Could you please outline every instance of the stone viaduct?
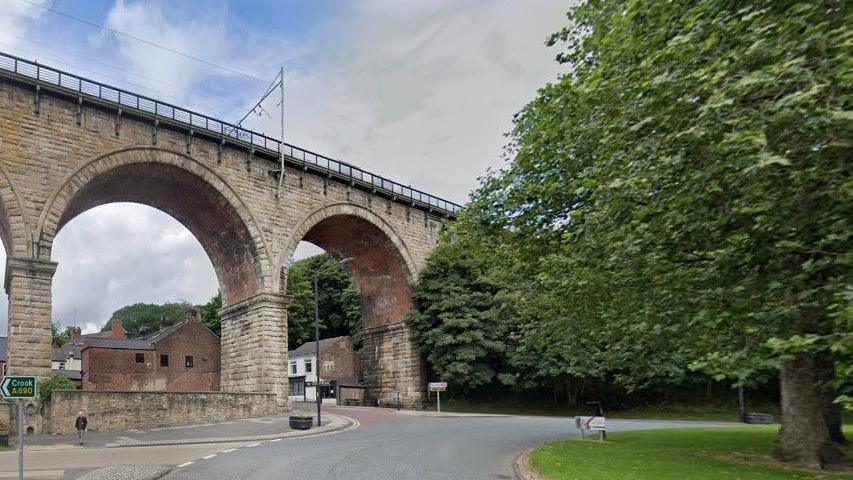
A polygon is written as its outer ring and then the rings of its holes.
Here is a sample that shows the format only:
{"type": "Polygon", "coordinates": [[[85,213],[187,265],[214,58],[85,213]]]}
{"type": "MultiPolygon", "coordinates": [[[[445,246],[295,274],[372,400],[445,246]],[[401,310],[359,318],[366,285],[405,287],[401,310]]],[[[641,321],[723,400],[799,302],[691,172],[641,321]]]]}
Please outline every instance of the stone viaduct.
{"type": "Polygon", "coordinates": [[[50,376],[51,340],[51,284],[57,263],[51,260],[52,242],[62,227],[85,210],[111,202],[134,202],[157,208],[178,220],[196,236],[213,263],[222,294],[222,391],[275,393],[284,408],[287,396],[287,269],[298,242],[308,241],[341,258],[353,257],[345,266],[360,292],[365,322],[362,366],[371,397],[389,398],[399,391],[405,404],[420,404],[426,392],[422,363],[402,319],[411,306],[410,289],[445,220],[453,217],[459,206],[353,167],[201,115],[0,53],[0,235],[7,253],[5,288],[9,298],[8,373],[50,376]]]}

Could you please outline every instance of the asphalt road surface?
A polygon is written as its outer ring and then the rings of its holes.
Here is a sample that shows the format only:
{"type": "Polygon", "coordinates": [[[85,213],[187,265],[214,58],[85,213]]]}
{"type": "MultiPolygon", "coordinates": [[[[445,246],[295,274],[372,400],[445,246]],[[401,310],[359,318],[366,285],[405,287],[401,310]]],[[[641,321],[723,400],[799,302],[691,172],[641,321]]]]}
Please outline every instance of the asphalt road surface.
{"type": "MultiPolygon", "coordinates": [[[[381,409],[339,409],[335,412],[357,419],[360,423],[358,428],[325,435],[233,447],[181,464],[164,478],[175,480],[203,479],[336,480],[365,479],[376,480],[473,479],[513,479],[512,463],[516,454],[524,449],[546,440],[576,436],[577,432],[572,419],[536,417],[504,417],[442,418],[408,415],[381,409]]],[[[610,431],[700,425],[694,423],[610,420],[608,426],[610,431]]]]}

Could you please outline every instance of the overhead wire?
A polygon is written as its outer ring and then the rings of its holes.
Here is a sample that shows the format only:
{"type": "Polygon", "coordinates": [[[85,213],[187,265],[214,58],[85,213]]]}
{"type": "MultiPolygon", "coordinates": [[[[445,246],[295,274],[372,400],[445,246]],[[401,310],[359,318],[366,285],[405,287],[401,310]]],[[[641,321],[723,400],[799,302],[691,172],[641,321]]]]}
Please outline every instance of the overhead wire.
{"type": "MultiPolygon", "coordinates": [[[[86,70],[96,75],[108,77],[121,83],[127,83],[163,95],[168,96],[183,102],[191,101],[192,97],[196,96],[201,97],[217,105],[219,110],[233,109],[232,105],[228,105],[219,98],[200,91],[190,90],[156,78],[152,76],[128,70],[128,69],[83,55],[57,48],[21,35],[10,34],[20,40],[63,55],[71,56],[115,70],[129,76],[133,76],[158,83],[164,87],[183,93],[183,98],[166,91],[137,83],[91,70],[86,70]]],[[[31,50],[27,50],[16,45],[0,42],[8,47],[28,53],[32,56],[37,54],[31,50]]],[[[74,65],[73,69],[77,70],[81,67],[74,65]]],[[[55,62],[52,58],[51,63],[55,62]]]]}
{"type": "Polygon", "coordinates": [[[39,3],[28,0],[18,0],[20,1],[52,13],[90,26],[102,30],[137,41],[142,43],[204,64],[260,83],[265,83],[265,80],[259,78],[231,68],[223,66],[193,55],[179,51],[173,48],[153,42],[119,30],[81,18],[39,3]]]}

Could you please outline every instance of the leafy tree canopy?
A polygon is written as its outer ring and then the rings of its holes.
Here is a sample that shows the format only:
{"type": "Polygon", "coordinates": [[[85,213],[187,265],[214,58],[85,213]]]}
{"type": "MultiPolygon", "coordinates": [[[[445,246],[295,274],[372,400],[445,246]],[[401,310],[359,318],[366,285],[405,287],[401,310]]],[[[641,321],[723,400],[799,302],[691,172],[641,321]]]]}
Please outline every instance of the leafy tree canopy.
{"type": "Polygon", "coordinates": [[[321,338],[328,338],[345,335],[351,336],[357,348],[361,347],[359,336],[362,326],[362,312],[358,293],[348,274],[337,260],[330,255],[325,253],[300,260],[291,265],[288,271],[287,292],[293,299],[288,309],[288,347],[292,349],[314,338],[314,287],[313,280],[315,273],[318,279],[320,332],[321,338]]]}

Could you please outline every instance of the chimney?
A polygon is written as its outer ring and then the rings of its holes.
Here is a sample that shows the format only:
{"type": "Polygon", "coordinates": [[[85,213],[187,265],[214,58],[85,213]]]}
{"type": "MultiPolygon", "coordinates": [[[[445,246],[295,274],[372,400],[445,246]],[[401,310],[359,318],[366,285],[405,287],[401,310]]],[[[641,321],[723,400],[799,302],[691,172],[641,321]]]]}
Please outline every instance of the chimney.
{"type": "Polygon", "coordinates": [[[126,339],[126,331],[123,327],[122,321],[119,318],[115,317],[111,321],[111,337],[118,339],[126,339]]]}
{"type": "Polygon", "coordinates": [[[143,339],[148,333],[148,328],[144,325],[139,327],[138,335],[140,339],[143,339]]]}
{"type": "Polygon", "coordinates": [[[159,326],[160,330],[162,330],[166,328],[168,325],[167,318],[165,315],[160,317],[159,326]]]}
{"type": "Polygon", "coordinates": [[[67,327],[67,332],[70,340],[76,340],[80,338],[81,336],[81,328],[79,327],[74,327],[71,326],[67,327]]]}
{"type": "Polygon", "coordinates": [[[189,308],[186,312],[185,317],[185,321],[188,322],[199,322],[201,321],[200,314],[198,310],[194,308],[189,308]]]}

